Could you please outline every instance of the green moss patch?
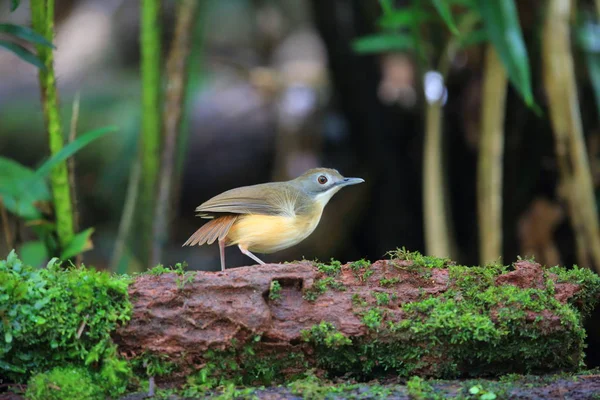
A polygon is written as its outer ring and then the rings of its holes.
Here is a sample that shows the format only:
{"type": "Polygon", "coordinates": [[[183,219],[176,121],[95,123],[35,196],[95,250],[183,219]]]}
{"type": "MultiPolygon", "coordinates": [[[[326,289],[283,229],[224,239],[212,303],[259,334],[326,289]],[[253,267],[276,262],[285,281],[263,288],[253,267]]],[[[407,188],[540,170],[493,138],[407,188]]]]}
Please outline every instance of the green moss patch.
{"type": "Polygon", "coordinates": [[[36,374],[41,374],[30,381],[34,397],[65,371],[65,379],[60,384],[70,389],[78,378],[88,380],[88,375],[82,371],[87,370],[93,380],[96,375],[106,393],[122,392],[130,372],[128,364],[119,358],[110,335],[118,326],[129,321],[131,310],[127,290],[130,280],[126,277],[117,277],[93,269],[62,266],[55,260],[50,261],[46,268],[38,269],[23,264],[13,250],[5,260],[0,260],[0,314],[2,321],[0,325],[0,374],[14,382],[24,382],[36,374]]]}
{"type": "MultiPolygon", "coordinates": [[[[371,301],[357,293],[351,293],[351,302],[367,333],[361,336],[346,337],[331,324],[322,322],[304,333],[304,338],[312,343],[315,350],[316,366],[328,372],[331,377],[347,374],[360,380],[391,375],[406,376],[417,374],[448,378],[464,376],[496,376],[510,372],[537,373],[560,370],[575,371],[583,365],[585,332],[582,326],[582,316],[591,310],[597,301],[600,288],[600,278],[590,270],[576,267],[570,270],[556,267],[545,270],[543,274],[547,283],[543,288],[521,288],[508,284],[496,285],[498,277],[511,271],[511,267],[493,264],[482,267],[469,267],[453,265],[446,259],[424,257],[417,253],[400,252],[393,255],[416,263],[407,269],[421,277],[421,268],[447,268],[448,286],[444,292],[431,295],[421,292],[420,300],[399,304],[400,310],[395,312],[396,294],[393,287],[402,282],[401,277],[380,278],[379,284],[388,291],[371,291],[371,301]],[[555,298],[555,282],[581,285],[581,290],[565,305],[555,298]],[[403,315],[398,321],[398,312],[403,315]]],[[[354,267],[350,264],[352,271],[363,271],[366,266],[354,267]]]]}

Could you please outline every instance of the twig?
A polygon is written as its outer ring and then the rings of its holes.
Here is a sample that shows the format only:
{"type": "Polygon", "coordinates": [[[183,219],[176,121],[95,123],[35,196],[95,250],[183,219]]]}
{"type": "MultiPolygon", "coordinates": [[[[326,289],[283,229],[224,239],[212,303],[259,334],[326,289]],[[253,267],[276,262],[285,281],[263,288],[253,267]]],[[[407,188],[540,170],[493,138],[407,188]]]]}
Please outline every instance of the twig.
{"type": "Polygon", "coordinates": [[[140,157],[135,157],[131,169],[127,192],[116,241],[111,262],[111,270],[116,272],[124,251],[134,217],[135,213],[135,207],[139,191],[141,176],[141,164],[140,157]]]}
{"type": "MultiPolygon", "coordinates": [[[[154,376],[150,376],[149,378],[148,397],[153,397],[155,393],[155,386],[156,388],[154,376]]],[[[143,367],[146,368],[148,367],[148,362],[149,361],[145,360],[143,362],[143,367]]]]}
{"type": "Polygon", "coordinates": [[[81,324],[77,332],[76,338],[79,339],[80,339],[81,336],[86,325],[87,321],[88,317],[89,319],[89,314],[87,314],[84,318],[84,319],[81,324]]]}
{"type": "MultiPolygon", "coordinates": [[[[76,193],[75,170],[75,162],[74,155],[68,159],[68,166],[69,182],[73,211],[73,226],[74,232],[79,232],[79,222],[78,201],[76,193]]],[[[78,118],[79,118],[80,100],[80,93],[77,92],[74,99],[72,107],[72,114],[68,142],[71,143],[76,139],[78,118]]],[[[83,261],[83,252],[76,255],[76,265],[80,265],[83,261]]]]}
{"type": "Polygon", "coordinates": [[[12,233],[10,229],[8,217],[2,198],[0,196],[0,215],[2,222],[7,249],[9,251],[13,249],[14,241],[13,243],[12,233]]]}
{"type": "Polygon", "coordinates": [[[157,265],[161,260],[163,246],[169,232],[169,226],[171,211],[171,197],[172,182],[174,175],[175,158],[177,147],[177,140],[183,112],[188,61],[199,2],[195,0],[183,0],[180,4],[178,12],[174,36],[167,62],[166,72],[167,76],[167,85],[163,118],[164,124],[164,145],[162,154],[158,197],[155,207],[152,254],[150,265],[157,265]]]}

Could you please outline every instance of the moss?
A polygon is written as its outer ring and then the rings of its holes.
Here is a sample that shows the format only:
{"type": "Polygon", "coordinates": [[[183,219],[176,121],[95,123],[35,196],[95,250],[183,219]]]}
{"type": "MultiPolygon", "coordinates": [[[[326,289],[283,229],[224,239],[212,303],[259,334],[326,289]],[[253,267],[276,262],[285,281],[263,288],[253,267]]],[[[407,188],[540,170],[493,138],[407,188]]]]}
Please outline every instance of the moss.
{"type": "Polygon", "coordinates": [[[505,398],[504,396],[505,394],[503,388],[500,389],[501,393],[489,387],[485,387],[481,383],[477,383],[472,385],[467,384],[463,384],[463,389],[464,395],[472,395],[468,396],[475,399],[484,400],[494,400],[500,397],[505,398]]]}
{"type": "Polygon", "coordinates": [[[368,306],[368,302],[361,296],[357,293],[354,293],[352,296],[351,301],[352,299],[352,304],[357,307],[366,307],[368,306]]]}
{"type": "Polygon", "coordinates": [[[309,371],[305,377],[295,380],[287,385],[293,395],[298,395],[305,399],[317,400],[330,399],[350,398],[355,399],[387,399],[391,394],[391,389],[375,384],[365,386],[354,383],[348,383],[336,384],[323,380],[319,378],[309,371]]]}
{"type": "Polygon", "coordinates": [[[382,323],[383,319],[383,310],[376,308],[370,308],[362,317],[362,321],[365,326],[371,330],[378,331],[382,323]]]}
{"type": "Polygon", "coordinates": [[[361,281],[366,281],[373,273],[372,265],[370,261],[363,259],[350,263],[350,268],[352,271],[354,276],[361,281]]]}
{"type": "MultiPolygon", "coordinates": [[[[465,375],[478,375],[484,373],[499,375],[509,372],[540,372],[552,370],[575,370],[582,365],[585,334],[579,313],[571,304],[562,304],[554,298],[554,287],[550,285],[543,289],[522,289],[511,285],[495,286],[497,276],[508,271],[508,267],[494,264],[482,267],[449,266],[449,290],[434,297],[423,293],[423,299],[402,305],[403,321],[386,323],[384,311],[376,307],[368,308],[368,303],[358,294],[352,294],[353,306],[364,308],[358,312],[369,333],[363,336],[349,337],[350,344],[334,348],[325,345],[315,346],[317,365],[335,376],[347,373],[359,379],[371,378],[392,373],[405,376],[425,371],[430,375],[449,378],[465,375]],[[530,319],[531,313],[547,312],[560,318],[560,326],[542,317],[530,319]]],[[[575,270],[569,274],[559,270],[563,280],[583,282],[593,294],[600,285],[594,275],[575,270]]],[[[386,295],[374,292],[375,302],[384,306],[389,299],[386,295]]],[[[398,282],[391,279],[382,283],[389,286],[398,282]]]]}
{"type": "Polygon", "coordinates": [[[131,360],[132,369],[140,376],[153,377],[161,376],[170,374],[177,370],[176,364],[163,355],[146,352],[139,356],[138,356],[131,360]]]}
{"type": "Polygon", "coordinates": [[[417,267],[438,268],[445,268],[452,264],[452,261],[448,258],[444,258],[429,256],[423,256],[420,252],[416,251],[411,252],[402,247],[401,249],[397,249],[393,251],[388,252],[387,255],[391,257],[392,260],[412,261],[412,265],[417,267]]]}
{"type": "Polygon", "coordinates": [[[317,264],[317,268],[318,270],[326,275],[331,276],[336,276],[340,273],[342,266],[341,262],[336,260],[332,258],[330,264],[318,263],[317,264]]]}
{"type": "Polygon", "coordinates": [[[316,280],[311,288],[305,291],[304,298],[309,301],[315,301],[318,297],[326,292],[330,288],[335,290],[342,291],[347,290],[342,283],[337,281],[332,277],[329,276],[324,278],[316,280]]]}
{"type": "Polygon", "coordinates": [[[260,347],[261,336],[254,336],[252,342],[225,350],[209,350],[203,354],[204,366],[200,370],[188,377],[186,382],[180,394],[185,397],[201,397],[209,391],[219,387],[230,387],[265,385],[269,385],[282,382],[285,370],[289,376],[289,371],[294,370],[301,372],[306,371],[309,366],[302,351],[291,351],[284,354],[272,352],[265,348],[260,347]]]}
{"type": "Polygon", "coordinates": [[[270,285],[269,295],[268,296],[270,300],[275,301],[280,299],[281,297],[281,293],[280,295],[281,290],[281,286],[279,282],[277,280],[273,280],[270,285]]]}
{"type": "Polygon", "coordinates": [[[417,376],[413,376],[407,381],[406,386],[408,394],[411,399],[418,400],[442,400],[446,398],[446,397],[435,392],[435,389],[425,380],[417,376]]]}
{"type": "Polygon", "coordinates": [[[400,281],[400,279],[396,277],[392,278],[381,278],[379,282],[380,286],[385,287],[390,287],[395,285],[399,283],[400,281]]]}
{"type": "Polygon", "coordinates": [[[369,269],[371,267],[371,263],[369,260],[361,259],[362,260],[355,261],[350,264],[350,268],[354,271],[357,271],[369,269]]]}
{"type": "Polygon", "coordinates": [[[142,273],[143,274],[158,276],[169,273],[175,273],[180,275],[184,274],[187,267],[187,263],[178,263],[173,266],[166,267],[160,264],[142,273]]]}
{"type": "Polygon", "coordinates": [[[305,330],[301,331],[301,338],[306,342],[312,342],[319,346],[324,346],[328,348],[336,348],[352,344],[351,340],[336,329],[334,325],[328,322],[322,321],[320,324],[312,326],[310,330],[305,330]]]}
{"type": "Polygon", "coordinates": [[[129,320],[131,312],[127,289],[131,279],[125,276],[117,276],[83,267],[63,267],[54,259],[50,261],[46,268],[38,269],[23,264],[13,250],[5,260],[0,260],[0,339],[0,374],[15,382],[23,382],[36,373],[45,372],[55,367],[73,364],[87,366],[95,373],[105,374],[109,378],[118,380],[125,368],[123,362],[118,357],[111,339],[111,332],[129,320]]]}
{"type": "Polygon", "coordinates": [[[103,389],[96,383],[88,370],[84,368],[70,367],[57,367],[46,373],[41,373],[34,376],[29,380],[26,394],[26,398],[32,400],[61,400],[65,399],[74,400],[101,400],[105,398],[103,389]]]}
{"type": "Polygon", "coordinates": [[[379,305],[389,305],[390,301],[390,296],[388,293],[384,292],[373,292],[373,295],[378,306],[379,305]]]}
{"type": "Polygon", "coordinates": [[[583,317],[588,317],[600,299],[600,276],[593,271],[587,268],[581,268],[574,264],[573,269],[568,269],[556,266],[549,269],[548,272],[557,276],[557,283],[569,283],[576,284],[581,286],[581,290],[577,293],[569,300],[570,304],[576,305],[581,312],[583,317]]]}

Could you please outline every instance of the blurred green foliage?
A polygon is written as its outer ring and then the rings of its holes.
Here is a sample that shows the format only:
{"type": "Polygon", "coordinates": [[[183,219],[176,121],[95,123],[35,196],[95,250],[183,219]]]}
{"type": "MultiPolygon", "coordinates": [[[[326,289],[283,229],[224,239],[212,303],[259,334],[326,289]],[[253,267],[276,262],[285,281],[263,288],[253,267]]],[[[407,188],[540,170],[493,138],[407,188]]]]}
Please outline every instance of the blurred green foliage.
{"type": "Polygon", "coordinates": [[[53,156],[47,159],[41,166],[34,170],[8,158],[0,157],[0,168],[3,172],[0,176],[0,197],[5,208],[26,223],[30,223],[39,240],[29,244],[25,243],[20,251],[26,262],[35,265],[52,255],[59,255],[62,260],[68,259],[90,248],[89,239],[94,229],[87,229],[75,235],[72,239],[64,248],[60,248],[54,236],[55,226],[51,220],[47,219],[42,210],[48,207],[51,200],[51,195],[46,179],[54,167],[91,143],[112,132],[117,130],[113,127],[105,127],[84,133],[53,156]]]}
{"type": "Polygon", "coordinates": [[[496,49],[512,83],[519,92],[528,106],[538,109],[533,96],[528,55],[520,25],[516,7],[513,0],[498,1],[476,0],[451,0],[447,1],[431,0],[412,0],[409,6],[397,9],[390,0],[381,0],[382,14],[377,21],[381,32],[357,39],[353,44],[355,51],[362,53],[377,53],[389,51],[415,51],[425,65],[429,65],[433,54],[423,54],[424,50],[430,47],[427,32],[422,24],[426,22],[429,30],[435,27],[436,23],[444,23],[453,35],[457,35],[463,47],[472,45],[488,39],[496,49]],[[461,20],[476,17],[484,28],[460,32],[461,20]]]}

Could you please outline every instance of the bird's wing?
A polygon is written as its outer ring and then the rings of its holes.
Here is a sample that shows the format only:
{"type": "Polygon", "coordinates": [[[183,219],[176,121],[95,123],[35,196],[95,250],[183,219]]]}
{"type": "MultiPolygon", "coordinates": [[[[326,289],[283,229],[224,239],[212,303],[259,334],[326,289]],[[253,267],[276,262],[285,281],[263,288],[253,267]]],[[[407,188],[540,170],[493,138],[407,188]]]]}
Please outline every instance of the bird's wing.
{"type": "Polygon", "coordinates": [[[210,199],[199,206],[196,209],[200,216],[206,218],[211,218],[213,213],[253,214],[268,215],[277,215],[288,214],[291,208],[292,212],[296,200],[292,194],[295,191],[285,183],[279,183],[275,185],[271,183],[262,184],[237,188],[224,192],[210,199]]]}

